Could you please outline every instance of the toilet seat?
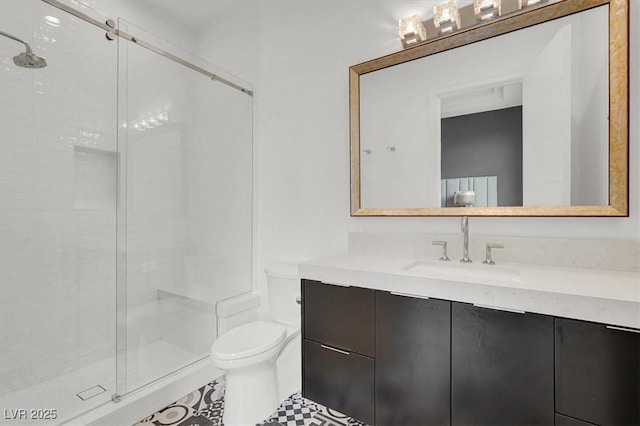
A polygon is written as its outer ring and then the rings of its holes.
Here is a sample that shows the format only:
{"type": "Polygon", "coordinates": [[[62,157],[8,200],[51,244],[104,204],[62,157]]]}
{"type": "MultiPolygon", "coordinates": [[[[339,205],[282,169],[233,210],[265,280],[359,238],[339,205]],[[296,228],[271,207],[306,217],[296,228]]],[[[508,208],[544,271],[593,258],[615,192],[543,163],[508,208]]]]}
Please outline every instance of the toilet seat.
{"type": "Polygon", "coordinates": [[[285,339],[288,330],[283,326],[271,322],[261,321],[255,321],[235,328],[225,333],[218,339],[214,342],[211,353],[213,358],[220,360],[237,360],[251,357],[266,352],[282,343],[285,339]]]}

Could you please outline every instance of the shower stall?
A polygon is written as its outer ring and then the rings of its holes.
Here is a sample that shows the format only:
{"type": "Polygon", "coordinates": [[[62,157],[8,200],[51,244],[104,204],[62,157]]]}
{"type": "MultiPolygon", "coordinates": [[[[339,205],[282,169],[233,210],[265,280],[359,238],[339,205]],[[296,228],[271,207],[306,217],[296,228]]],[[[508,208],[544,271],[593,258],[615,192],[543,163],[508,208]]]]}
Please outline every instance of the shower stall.
{"type": "Polygon", "coordinates": [[[122,19],[107,17],[74,0],[1,0],[0,5],[0,411],[1,424],[59,424],[98,407],[113,404],[179,370],[204,362],[217,332],[215,303],[250,291],[252,278],[252,86],[122,19]]]}

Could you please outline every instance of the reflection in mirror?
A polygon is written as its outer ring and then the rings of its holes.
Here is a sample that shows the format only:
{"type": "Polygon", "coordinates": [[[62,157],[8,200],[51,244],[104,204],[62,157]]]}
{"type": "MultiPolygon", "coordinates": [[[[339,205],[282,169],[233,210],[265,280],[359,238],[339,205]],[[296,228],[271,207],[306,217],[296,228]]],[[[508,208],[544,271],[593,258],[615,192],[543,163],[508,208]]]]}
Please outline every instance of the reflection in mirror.
{"type": "Polygon", "coordinates": [[[440,97],[441,113],[441,207],[475,206],[484,207],[509,206],[523,206],[522,167],[522,79],[479,88],[471,88],[459,93],[446,94],[440,97]],[[472,204],[455,203],[455,195],[467,191],[473,192],[472,204]]]}
{"type": "MultiPolygon", "coordinates": [[[[473,192],[473,207],[508,206],[605,206],[609,203],[609,6],[605,5],[485,40],[359,75],[359,191],[361,209],[400,209],[454,207],[454,193],[473,192]]],[[[469,199],[459,196],[467,204],[469,199]]]]}

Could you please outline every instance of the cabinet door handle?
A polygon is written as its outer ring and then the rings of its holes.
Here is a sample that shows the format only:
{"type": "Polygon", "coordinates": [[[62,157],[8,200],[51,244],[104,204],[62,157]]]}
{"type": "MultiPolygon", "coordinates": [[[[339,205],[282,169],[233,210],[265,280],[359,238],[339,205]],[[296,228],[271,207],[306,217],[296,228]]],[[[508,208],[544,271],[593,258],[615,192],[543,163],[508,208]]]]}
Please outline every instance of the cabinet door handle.
{"type": "Polygon", "coordinates": [[[626,328],[614,326],[611,326],[607,325],[606,328],[609,329],[613,330],[629,332],[633,333],[640,334],[640,330],[636,329],[626,328]]]}
{"type": "Polygon", "coordinates": [[[523,314],[527,313],[524,311],[515,309],[498,307],[486,305],[477,304],[473,304],[474,308],[475,307],[494,310],[501,311],[509,312],[514,313],[523,314]]]}
{"type": "Polygon", "coordinates": [[[335,348],[321,344],[321,346],[322,348],[337,352],[346,355],[350,355],[350,352],[349,352],[335,348]]]}
{"type": "Polygon", "coordinates": [[[391,295],[416,298],[428,300],[430,298],[426,296],[412,294],[396,292],[390,292],[391,295]]]}

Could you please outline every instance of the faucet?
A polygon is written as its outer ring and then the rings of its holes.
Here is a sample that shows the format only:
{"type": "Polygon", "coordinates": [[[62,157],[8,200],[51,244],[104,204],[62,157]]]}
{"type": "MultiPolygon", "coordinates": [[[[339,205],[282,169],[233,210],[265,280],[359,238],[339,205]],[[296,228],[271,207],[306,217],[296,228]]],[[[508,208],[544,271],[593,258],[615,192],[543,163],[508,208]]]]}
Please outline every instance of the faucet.
{"type": "Polygon", "coordinates": [[[472,263],[472,261],[469,257],[469,248],[468,250],[469,242],[469,232],[468,217],[464,215],[461,219],[461,230],[463,233],[463,256],[460,262],[465,263],[472,263]]]}
{"type": "Polygon", "coordinates": [[[495,263],[492,259],[492,254],[491,249],[495,249],[497,248],[499,249],[504,248],[504,245],[500,243],[487,243],[486,246],[486,257],[485,261],[481,262],[484,264],[491,265],[495,265],[495,263]]]}
{"type": "Polygon", "coordinates": [[[447,254],[447,242],[445,241],[432,241],[432,245],[442,246],[443,248],[443,253],[442,257],[440,257],[439,261],[448,261],[450,260],[447,254]]]}

